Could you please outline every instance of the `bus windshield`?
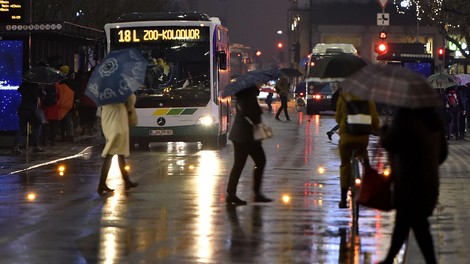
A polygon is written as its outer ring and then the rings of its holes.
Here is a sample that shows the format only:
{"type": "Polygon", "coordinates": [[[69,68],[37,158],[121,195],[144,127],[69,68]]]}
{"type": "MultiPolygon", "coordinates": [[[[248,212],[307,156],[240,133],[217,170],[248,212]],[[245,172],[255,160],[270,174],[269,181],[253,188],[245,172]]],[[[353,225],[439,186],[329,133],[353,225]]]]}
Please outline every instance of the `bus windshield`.
{"type": "Polygon", "coordinates": [[[131,47],[139,48],[147,59],[149,63],[147,70],[144,86],[136,92],[139,99],[137,101],[138,107],[154,107],[158,104],[163,104],[169,106],[206,106],[211,97],[210,80],[210,46],[208,37],[202,40],[196,41],[179,40],[177,39],[172,40],[133,43],[125,42],[111,41],[110,49],[113,50],[131,47]]]}

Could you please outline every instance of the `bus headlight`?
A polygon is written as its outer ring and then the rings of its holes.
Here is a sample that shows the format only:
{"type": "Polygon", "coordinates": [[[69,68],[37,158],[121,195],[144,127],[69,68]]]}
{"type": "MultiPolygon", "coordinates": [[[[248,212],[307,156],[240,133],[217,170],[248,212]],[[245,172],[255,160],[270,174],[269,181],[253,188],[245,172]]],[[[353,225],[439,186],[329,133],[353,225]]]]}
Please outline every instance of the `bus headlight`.
{"type": "Polygon", "coordinates": [[[204,126],[209,126],[215,123],[215,119],[213,117],[209,116],[203,116],[199,118],[199,123],[203,125],[204,126]]]}

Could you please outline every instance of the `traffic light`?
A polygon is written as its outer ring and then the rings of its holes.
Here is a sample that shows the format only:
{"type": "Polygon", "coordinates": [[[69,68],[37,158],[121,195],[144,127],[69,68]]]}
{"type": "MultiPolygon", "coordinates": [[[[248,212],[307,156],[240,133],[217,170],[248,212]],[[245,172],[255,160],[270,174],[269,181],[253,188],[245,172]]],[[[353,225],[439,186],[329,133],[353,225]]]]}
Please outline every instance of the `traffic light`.
{"type": "Polygon", "coordinates": [[[379,34],[379,38],[382,40],[385,40],[387,37],[387,33],[386,32],[382,30],[379,34]]]}
{"type": "Polygon", "coordinates": [[[443,59],[444,61],[445,53],[445,48],[439,48],[437,51],[438,59],[442,61],[443,59]]]}
{"type": "Polygon", "coordinates": [[[277,48],[282,49],[283,47],[284,46],[282,42],[278,42],[277,44],[277,48]]]}
{"type": "Polygon", "coordinates": [[[258,57],[262,55],[262,52],[258,50],[258,51],[255,52],[255,55],[258,57]]]}
{"type": "Polygon", "coordinates": [[[375,47],[375,52],[379,54],[380,55],[387,53],[388,49],[388,45],[385,41],[381,41],[377,43],[375,47]]]}

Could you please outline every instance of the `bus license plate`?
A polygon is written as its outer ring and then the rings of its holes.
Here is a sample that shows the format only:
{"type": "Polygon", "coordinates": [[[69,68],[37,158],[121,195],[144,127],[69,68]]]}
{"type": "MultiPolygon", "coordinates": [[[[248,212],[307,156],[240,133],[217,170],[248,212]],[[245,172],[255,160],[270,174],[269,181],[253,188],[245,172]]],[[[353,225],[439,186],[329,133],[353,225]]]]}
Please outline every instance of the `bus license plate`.
{"type": "Polygon", "coordinates": [[[150,136],[162,136],[173,135],[173,130],[150,130],[149,133],[150,136]]]}

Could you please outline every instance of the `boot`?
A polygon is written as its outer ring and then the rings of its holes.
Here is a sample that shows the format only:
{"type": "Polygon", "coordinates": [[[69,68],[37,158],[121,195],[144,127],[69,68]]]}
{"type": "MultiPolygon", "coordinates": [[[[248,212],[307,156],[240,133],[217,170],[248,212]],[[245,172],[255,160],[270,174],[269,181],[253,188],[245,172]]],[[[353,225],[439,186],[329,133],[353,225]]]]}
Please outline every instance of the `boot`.
{"type": "Polygon", "coordinates": [[[107,183],[101,183],[101,181],[97,189],[97,192],[100,196],[106,194],[108,192],[114,192],[114,189],[110,189],[106,184],[107,183]]]}
{"type": "Polygon", "coordinates": [[[227,204],[234,205],[246,205],[247,203],[246,201],[242,200],[235,195],[227,195],[226,199],[225,199],[227,204]]]}
{"type": "Polygon", "coordinates": [[[126,174],[124,174],[123,177],[125,185],[125,190],[130,190],[128,189],[134,188],[138,186],[138,183],[134,182],[131,182],[128,175],[126,174]]]}
{"type": "Polygon", "coordinates": [[[341,209],[348,208],[347,200],[347,196],[348,188],[341,188],[341,199],[338,205],[339,208],[341,209]]]}

